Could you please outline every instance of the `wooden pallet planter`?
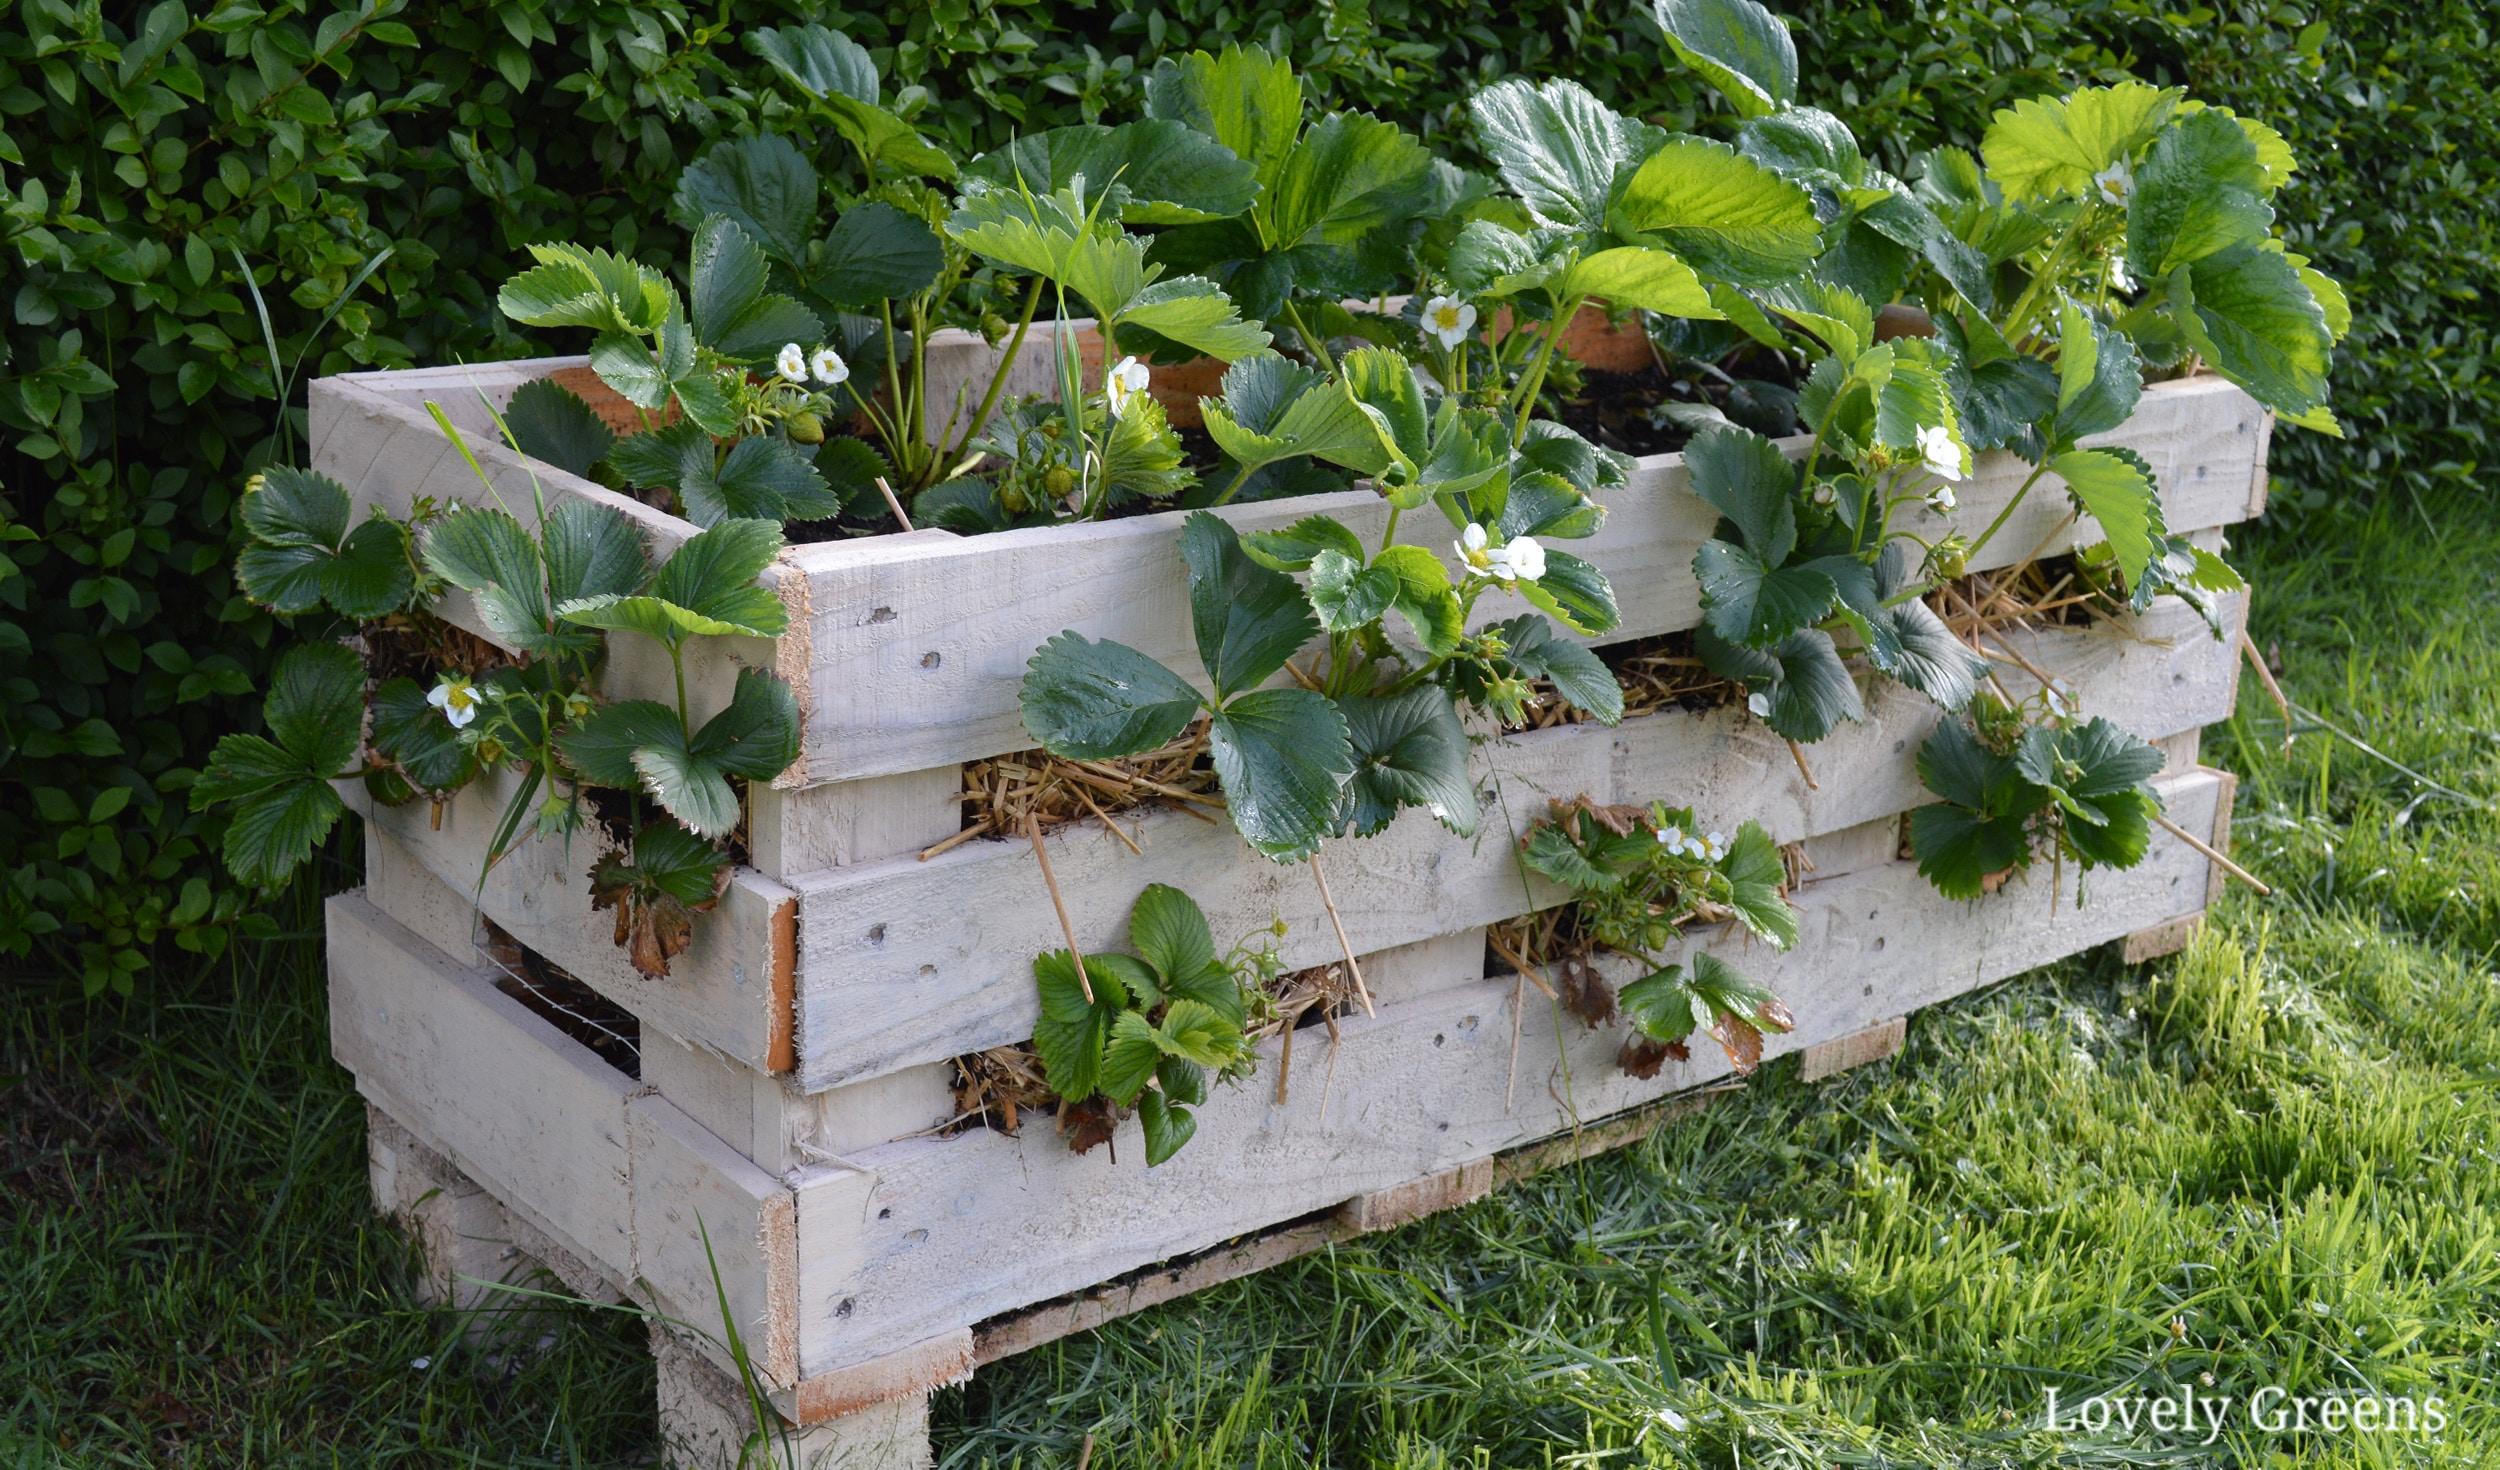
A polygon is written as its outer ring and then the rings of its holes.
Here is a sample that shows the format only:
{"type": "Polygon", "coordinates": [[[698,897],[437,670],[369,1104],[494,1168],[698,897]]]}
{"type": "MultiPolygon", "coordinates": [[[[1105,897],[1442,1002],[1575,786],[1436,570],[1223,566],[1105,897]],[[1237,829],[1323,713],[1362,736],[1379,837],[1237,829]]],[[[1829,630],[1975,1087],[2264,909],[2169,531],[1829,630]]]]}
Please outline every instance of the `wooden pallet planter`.
{"type": "MultiPolygon", "coordinates": [[[[805,753],[752,803],[748,865],[664,981],[634,974],[587,903],[595,839],[527,845],[478,882],[495,793],[371,813],[367,888],[331,904],[335,1047],[374,1109],[376,1201],[412,1219],[447,1282],[541,1261],[570,1283],[696,1324],[716,1323],[711,1259],[771,1401],[812,1457],[875,1466],[924,1463],[926,1393],[983,1363],[1176,1294],[1475,1197],[1524,1172],[1643,1136],[1664,1106],[1726,1084],[1715,1050],[1639,1081],[1612,1065],[1622,1032],[1588,1030],[1487,961],[1483,930],[1560,898],[1523,882],[1508,845],[1548,797],[1663,798],[1806,845],[1800,943],[1777,955],[1732,933],[1703,937],[1789,1001],[1801,1024],[1769,1045],[1817,1077],[1890,1053],[1908,1014],[2042,963],[2117,939],[2135,956],[2181,944],[2221,879],[2202,853],[2165,833],[2137,870],[2094,875],[2083,904],[2038,878],[1967,905],[1942,900],[1899,855],[1901,814],[1925,802],[1910,757],[1938,716],[1921,698],[1883,685],[1867,718],[1812,749],[1821,789],[1799,782],[1786,745],[1734,711],[1672,711],[1487,739],[1476,769],[1503,797],[1479,840],[1460,843],[1411,812],[1375,840],[1330,845],[1330,882],[1380,1008],[1301,1035],[1291,1089],[1275,1097],[1276,1039],[1256,1080],[1210,1098],[1191,1148],[1148,1174],[1134,1121],[1104,1150],[1074,1156],[1049,1127],[949,1133],[951,1057],[1031,1036],[1033,954],[1063,942],[1028,846],[981,838],[921,862],[919,851],[959,830],[962,763],[1030,748],[1016,710],[1024,661],[1063,627],[1191,666],[1175,514],[967,539],[932,531],[792,547],[767,576],[795,616],[781,640],[705,648],[688,670],[699,699],[723,700],[739,664],[777,670],[801,694],[805,753]],[[631,1015],[640,1061],[621,1072],[502,988],[481,919],[631,1015]]],[[[579,496],[627,511],[664,556],[692,527],[492,444],[484,402],[572,360],[328,378],[312,388],[314,464],[381,508],[482,493],[423,405],[447,410],[508,502],[579,496]]],[[[2022,656],[2173,758],[2159,785],[2180,826],[2226,841],[2231,781],[2195,764],[2196,732],[2231,712],[2238,651],[2167,598],[2127,624],[2012,635],[2022,656]]],[[[1082,946],[1111,945],[1146,882],[1181,880],[1224,938],[1284,920],[1287,967],[1327,964],[1342,953],[1308,874],[1266,864],[1223,826],[1156,811],[1120,819],[1143,855],[1089,823],[1046,838],[1082,946]]],[[[2171,528],[2212,539],[2262,508],[2267,416],[2228,384],[2195,379],[2148,390],[2136,419],[2107,436],[2154,466],[2171,528]]],[[[1614,643],[1691,627],[1700,615],[1689,563],[1713,524],[1671,454],[1644,461],[1583,553],[1611,574],[1624,606],[1614,643]]],[[[666,1432],[690,1460],[717,1458],[745,1432],[717,1343],[672,1336],[657,1344],[666,1432]]],[[[2098,538],[2046,494],[2026,503],[1989,547],[1996,565],[2098,538]]],[[[1223,511],[1245,530],[1321,511],[1377,533],[1378,501],[1361,493],[1223,511]]],[[[1949,522],[1971,533],[1997,514],[2021,479],[2011,459],[1986,455],[1949,522]]],[[[620,649],[610,692],[646,693],[657,671],[620,649]]],[[[483,632],[455,599],[445,615],[483,632]]]]}

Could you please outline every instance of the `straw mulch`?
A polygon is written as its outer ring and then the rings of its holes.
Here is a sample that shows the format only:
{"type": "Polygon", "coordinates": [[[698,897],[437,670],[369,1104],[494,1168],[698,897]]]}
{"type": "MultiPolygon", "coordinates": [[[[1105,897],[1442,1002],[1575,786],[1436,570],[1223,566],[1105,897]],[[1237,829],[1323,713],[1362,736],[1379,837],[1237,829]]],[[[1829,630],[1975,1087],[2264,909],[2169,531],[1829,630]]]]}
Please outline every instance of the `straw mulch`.
{"type": "Polygon", "coordinates": [[[963,829],[920,853],[924,861],[976,838],[1021,836],[1030,816],[1044,832],[1079,821],[1095,820],[1134,852],[1143,852],[1136,838],[1113,818],[1155,806],[1170,806],[1209,821],[1224,804],[1211,766],[1205,762],[1206,726],[1201,722],[1157,750],[1118,760],[1078,761],[1034,750],[972,762],[965,766],[963,829]]]}

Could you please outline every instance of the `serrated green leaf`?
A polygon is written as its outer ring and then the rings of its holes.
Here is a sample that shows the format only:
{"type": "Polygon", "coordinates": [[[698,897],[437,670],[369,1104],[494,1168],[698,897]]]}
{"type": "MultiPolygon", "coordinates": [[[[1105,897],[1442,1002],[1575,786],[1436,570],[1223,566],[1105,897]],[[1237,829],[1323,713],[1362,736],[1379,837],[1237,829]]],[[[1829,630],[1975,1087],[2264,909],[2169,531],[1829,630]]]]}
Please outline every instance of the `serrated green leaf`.
{"type": "Polygon", "coordinates": [[[1334,550],[1359,562],[1367,554],[1359,536],[1334,518],[1318,515],[1306,517],[1281,530],[1243,532],[1240,538],[1244,552],[1262,565],[1281,572],[1306,571],[1321,550],[1334,550]]]}
{"type": "Polygon", "coordinates": [[[1842,721],[1862,721],[1865,717],[1863,700],[1830,635],[1812,627],[1792,634],[1768,649],[1755,649],[1724,639],[1706,624],[1695,631],[1696,649],[1708,667],[1723,677],[1741,681],[1766,697],[1770,710],[1763,722],[1782,737],[1805,744],[1821,740],[1842,721]]]}
{"type": "Polygon", "coordinates": [[[945,266],[942,242],[925,222],[890,205],[872,201],[854,205],[843,213],[819,247],[810,252],[809,265],[816,298],[840,310],[868,310],[885,301],[910,298],[932,286],[945,266]]]}
{"type": "Polygon", "coordinates": [[[428,703],[428,689],[405,677],[388,681],[375,690],[372,699],[372,743],[379,752],[399,766],[415,789],[431,792],[447,792],[466,784],[477,772],[476,760],[442,710],[428,703]]]}
{"type": "Polygon", "coordinates": [[[1191,514],[1184,523],[1180,547],[1189,572],[1192,621],[1201,658],[1219,701],[1259,685],[1278,672],[1292,654],[1319,635],[1320,625],[1302,588],[1289,576],[1259,565],[1243,551],[1236,531],[1218,515],[1202,511],[1191,514]]]}
{"type": "Polygon", "coordinates": [[[2149,467],[2132,451],[2120,448],[2069,451],[2051,458],[2047,469],[2062,478],[2076,503],[2099,524],[2120,567],[2131,584],[2142,578],[2153,551],[2153,543],[2165,530],[2158,493],[2149,467]]]}
{"type": "Polygon", "coordinates": [[[2252,245],[2237,247],[2200,259],[2171,276],[2171,313],[2190,343],[2213,368],[2270,407],[2290,416],[2325,407],[2327,374],[2334,340],[2325,311],[2300,272],[2277,250],[2252,245]]]}
{"type": "Polygon", "coordinates": [[[1178,120],[1148,118],[1112,126],[1091,123],[1062,126],[1028,134],[977,159],[963,171],[964,183],[1048,193],[1065,187],[1080,174],[1096,192],[1117,186],[1123,193],[1122,218],[1132,224],[1169,225],[1229,218],[1243,213],[1259,194],[1254,166],[1213,137],[1178,120]]]}
{"type": "Polygon", "coordinates": [[[2263,199],[2270,186],[2253,142],[2231,117],[2216,110],[2200,110],[2174,119],[2156,135],[2127,195],[2127,264],[2142,281],[2164,278],[2175,268],[2235,246],[2262,243],[2271,235],[2275,211],[2263,199]]]}
{"type": "Polygon", "coordinates": [[[344,617],[367,621],[393,612],[406,601],[413,587],[404,526],[378,516],[348,530],[351,509],[346,489],[325,476],[282,465],[265,469],[261,483],[245,492],[237,511],[253,540],[236,557],[237,582],[251,599],[280,613],[302,613],[325,603],[344,617]]]}
{"type": "Polygon", "coordinates": [[[1118,979],[1089,960],[1083,982],[1068,951],[1063,949],[1037,954],[1033,966],[1042,1011],[1033,1040],[1049,1086],[1066,1101],[1080,1102],[1099,1091],[1103,1059],[1113,1025],[1124,1012],[1127,994],[1118,979]],[[1094,999],[1087,1001],[1084,985],[1090,980],[1094,999]]]}
{"type": "Polygon", "coordinates": [[[1479,140],[1507,185],[1540,224],[1568,228],[1595,227],[1604,224],[1617,177],[1652,131],[1614,112],[1578,83],[1559,79],[1538,84],[1514,79],[1477,90],[1467,103],[1479,140]]]}
{"type": "Polygon", "coordinates": [[[1464,634],[1464,612],[1445,566],[1438,557],[1421,547],[1401,545],[1385,548],[1374,561],[1374,566],[1390,573],[1398,582],[1392,603],[1408,623],[1418,641],[1428,653],[1443,657],[1455,650],[1464,634]]]}
{"type": "Polygon", "coordinates": [[[801,744],[800,716],[795,694],[785,682],[773,675],[751,668],[739,668],[731,702],[696,731],[690,747],[694,755],[727,774],[767,783],[780,775],[799,755],[801,744]]]}
{"type": "Polygon", "coordinates": [[[1143,889],[1131,910],[1128,933],[1130,948],[1155,971],[1168,990],[1175,981],[1188,981],[1207,971],[1221,969],[1213,936],[1201,908],[1182,889],[1154,882],[1143,889]]]}
{"type": "Polygon", "coordinates": [[[1256,850],[1278,862],[1310,856],[1334,825],[1341,791],[1356,765],[1344,718],[1326,697],[1303,689],[1254,690],[1230,700],[1212,717],[1209,750],[1235,826],[1256,850]]]}
{"type": "Polygon", "coordinates": [[[1159,1092],[1147,1091],[1138,1100],[1138,1114],[1145,1141],[1147,1166],[1151,1169],[1169,1160],[1194,1137],[1196,1121],[1188,1108],[1167,1100],[1159,1092]]]}
{"type": "Polygon", "coordinates": [[[616,438],[585,401],[553,379],[535,379],[517,389],[504,411],[505,425],[520,452],[577,476],[587,476],[593,466],[606,457],[616,438]]]}
{"type": "Polygon", "coordinates": [[[1722,93],[1740,116],[1755,117],[1780,111],[1795,102],[1798,58],[1784,22],[1754,0],[1653,0],[1653,12],[1675,54],[1722,93]]]}
{"type": "Polygon", "coordinates": [[[1568,553],[1548,550],[1544,573],[1536,580],[1516,583],[1517,591],[1529,603],[1580,634],[1595,635],[1610,632],[1621,620],[1611,584],[1594,564],[1568,553]]]}
{"type": "Polygon", "coordinates": [[[1685,461],[1693,491],[1737,527],[1745,549],[1760,563],[1773,567],[1785,562],[1796,544],[1795,501],[1799,470],[1771,441],[1741,428],[1722,426],[1703,431],[1686,446],[1685,461]]]}
{"type": "Polygon", "coordinates": [[[1093,642],[1074,632],[1063,632],[1046,642],[1030,661],[1021,688],[1021,710],[1026,729],[1046,750],[1073,759],[1112,759],[1136,754],[1166,744],[1187,728],[1202,706],[1201,695],[1185,681],[1145,654],[1113,641],[1093,642]]]}
{"type": "Polygon", "coordinates": [[[681,740],[636,748],[629,757],[644,789],[663,809],[694,832],[710,838],[724,837],[736,827],[740,814],[740,802],[725,773],[714,762],[687,749],[681,740]]]}
{"type": "Polygon", "coordinates": [[[2130,79],[2114,86],[2081,88],[2062,99],[2030,99],[1996,113],[1982,145],[1989,175],[2012,203],[2082,194],[2096,175],[2128,158],[2169,114],[2181,95],[2177,89],[2158,89],[2130,79]]]}
{"type": "Polygon", "coordinates": [[[1224,374],[1222,398],[1201,400],[1206,431],[1238,466],[1254,468],[1297,456],[1310,456],[1373,476],[1396,462],[1397,452],[1378,421],[1322,375],[1271,352],[1261,352],[1235,361],[1224,374]]]}
{"type": "Polygon", "coordinates": [[[730,362],[755,363],[771,357],[786,343],[814,343],[822,333],[822,321],[792,298],[767,290],[770,267],[763,248],[734,220],[717,214],[700,222],[692,240],[688,274],[691,304],[690,321],[696,340],[730,362]]]}
{"type": "Polygon", "coordinates": [[[1356,837],[1376,835],[1404,808],[1422,808],[1460,837],[1473,835],[1481,816],[1475,785],[1468,772],[1469,743],[1451,696],[1438,685],[1424,684],[1400,694],[1382,697],[1350,696],[1339,699],[1356,765],[1345,792],[1340,822],[1356,837]]]}
{"type": "Polygon", "coordinates": [[[1558,637],[1545,619],[1529,613],[1503,622],[1489,629],[1504,638],[1506,659],[1523,678],[1550,680],[1559,695],[1568,703],[1610,726],[1620,722],[1624,711],[1622,686],[1597,654],[1585,646],[1558,637]]]}
{"type": "Polygon", "coordinates": [[[2070,301],[2061,304],[2056,419],[2047,431],[2051,444],[2061,444],[2117,427],[2132,416],[2142,391],[2142,368],[2132,342],[2122,331],[2101,322],[2070,301]]]}
{"type": "Polygon", "coordinates": [[[1732,886],[1731,906],[1746,928],[1781,949],[1789,948],[1798,938],[1798,917],[1782,896],[1787,873],[1777,845],[1759,824],[1748,819],[1741,825],[1725,856],[1716,865],[1732,886]]]}
{"type": "Polygon", "coordinates": [[[789,139],[777,133],[760,133],[723,140],[709,147],[681,175],[673,196],[678,215],[689,223],[717,214],[734,220],[775,259],[794,266],[804,260],[814,229],[822,183],[815,168],[789,139]]]}
{"type": "Polygon", "coordinates": [[[1609,221],[1615,228],[1651,237],[1708,275],[1741,285],[1773,286],[1801,275],[1813,264],[1823,242],[1810,197],[1804,189],[1723,144],[1697,138],[1674,136],[1653,151],[1623,186],[1609,221]]]}
{"type": "Polygon", "coordinates": [[[632,700],[601,706],[558,736],[558,749],[572,769],[591,784],[625,790],[637,789],[641,777],[631,758],[637,749],[684,743],[683,723],[676,710],[655,700],[632,700]]]}
{"type": "Polygon", "coordinates": [[[1398,574],[1387,568],[1368,566],[1335,550],[1321,550],[1312,562],[1309,589],[1310,606],[1317,612],[1321,628],[1331,633],[1352,632],[1388,612],[1400,589],[1398,574]]]}

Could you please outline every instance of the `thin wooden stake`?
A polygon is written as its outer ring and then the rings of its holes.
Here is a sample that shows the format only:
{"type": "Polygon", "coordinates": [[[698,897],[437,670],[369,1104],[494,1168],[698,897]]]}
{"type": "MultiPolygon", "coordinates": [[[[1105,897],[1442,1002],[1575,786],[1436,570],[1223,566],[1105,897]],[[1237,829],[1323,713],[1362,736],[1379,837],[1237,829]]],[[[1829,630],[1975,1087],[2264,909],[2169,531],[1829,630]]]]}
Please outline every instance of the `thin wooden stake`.
{"type": "Polygon", "coordinates": [[[1349,973],[1367,1016],[1376,1016],[1376,1009],[1332,895],[1317,852],[1309,860],[1326,911],[1345,957],[1349,973]]]}
{"type": "Polygon", "coordinates": [[[1087,1470],[1094,1450],[1095,1436],[1090,1430],[1083,1437],[1075,1464],[1075,1470],[1087,1470]]]}
{"type": "Polygon", "coordinates": [[[1524,970],[1516,972],[1513,1001],[1514,1023],[1509,1052],[1509,1066],[1505,1096],[1505,1116],[1511,1114],[1514,1108],[1518,1058],[1524,1022],[1524,1005],[1526,989],[1526,974],[1524,970]]]}
{"type": "Polygon", "coordinates": [[[1809,766],[1799,743],[1793,739],[1787,739],[1786,743],[1794,761],[1808,789],[1819,792],[1820,787],[1809,766]]]}
{"type": "Polygon", "coordinates": [[[2164,814],[2156,814],[2153,819],[2165,829],[2251,888],[2261,896],[2271,897],[2274,890],[2202,839],[2164,814]]]}
{"type": "Polygon", "coordinates": [[[2279,708],[2286,723],[2286,744],[2290,739],[2290,727],[2293,722],[2291,704],[2249,634],[2243,628],[2239,639],[2241,650],[2257,674],[2263,686],[2279,708]]]}
{"type": "Polygon", "coordinates": [[[1025,830],[1039,865],[1072,959],[1085,1000],[1091,1006],[1095,999],[1087,972],[1084,958],[1062,895],[1051,866],[1036,815],[1028,811],[1025,817],[1025,830]]]}
{"type": "Polygon", "coordinates": [[[1281,1106],[1287,1101],[1289,1079],[1293,1056],[1294,1034],[1297,1028],[1290,1018],[1283,1033],[1280,1049],[1279,1066],[1273,1100],[1275,1104],[1281,1106]]]}
{"type": "Polygon", "coordinates": [[[895,518],[905,532],[913,532],[915,527],[885,477],[880,476],[875,479],[876,485],[895,518]]]}

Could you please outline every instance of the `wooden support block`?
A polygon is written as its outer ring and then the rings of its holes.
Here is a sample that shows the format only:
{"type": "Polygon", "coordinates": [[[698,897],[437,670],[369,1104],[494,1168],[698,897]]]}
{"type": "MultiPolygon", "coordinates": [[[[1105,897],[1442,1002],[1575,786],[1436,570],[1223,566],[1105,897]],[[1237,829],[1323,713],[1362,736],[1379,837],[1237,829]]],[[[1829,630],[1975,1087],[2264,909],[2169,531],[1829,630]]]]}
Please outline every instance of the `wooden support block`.
{"type": "Polygon", "coordinates": [[[512,1249],[505,1212],[493,1196],[371,1104],[367,1104],[369,1176],[377,1212],[397,1221],[409,1234],[423,1260],[414,1295],[424,1305],[467,1313],[491,1313],[504,1302],[492,1285],[514,1278],[516,1266],[527,1269],[512,1249]]]}
{"type": "Polygon", "coordinates": [[[2184,950],[2202,928],[2204,915],[2197,914],[2178,917],[2128,935],[2122,941],[2121,956],[2124,964],[2139,964],[2178,953],[2184,950]]]}
{"type": "Polygon", "coordinates": [[[1823,881],[1896,861],[1902,838],[1902,822],[1898,815],[1882,817],[1835,832],[1806,837],[1802,843],[1805,862],[1804,881],[1823,881]]]}
{"type": "Polygon", "coordinates": [[[1339,1207],[1339,1217],[1351,1230],[1364,1233],[1395,1228],[1434,1213],[1482,1199],[1495,1185],[1495,1162],[1489,1157],[1434,1175],[1356,1196],[1339,1207]]]}
{"type": "Polygon", "coordinates": [[[753,793],[749,860],[760,872],[785,882],[814,871],[916,853],[961,830],[964,779],[960,765],[945,765],[923,771],[834,782],[794,789],[759,787],[753,793]]]}
{"type": "Polygon", "coordinates": [[[1852,1034],[1806,1047],[1800,1054],[1800,1078],[1805,1081],[1821,1081],[1845,1071],[1893,1056],[1899,1052],[1906,1038],[1906,1017],[1897,1017],[1852,1034]]]}
{"type": "Polygon", "coordinates": [[[767,1402],[761,1423],[744,1385],[668,1328],[654,1323],[652,1338],[664,1463],[673,1470],[744,1470],[748,1467],[795,1465],[807,1470],[924,1470],[934,1462],[928,1438],[928,1392],[924,1390],[868,1404],[845,1416],[806,1426],[785,1421],[767,1402]]]}

